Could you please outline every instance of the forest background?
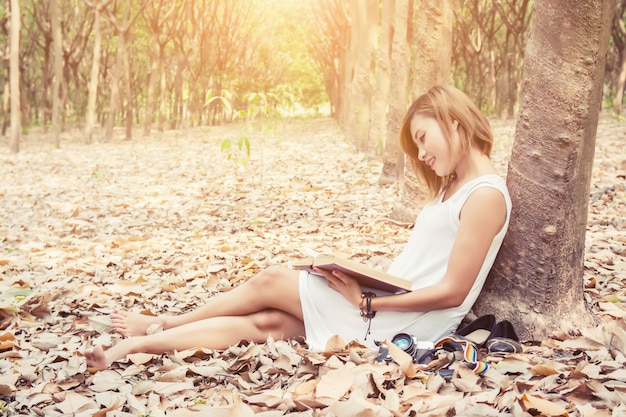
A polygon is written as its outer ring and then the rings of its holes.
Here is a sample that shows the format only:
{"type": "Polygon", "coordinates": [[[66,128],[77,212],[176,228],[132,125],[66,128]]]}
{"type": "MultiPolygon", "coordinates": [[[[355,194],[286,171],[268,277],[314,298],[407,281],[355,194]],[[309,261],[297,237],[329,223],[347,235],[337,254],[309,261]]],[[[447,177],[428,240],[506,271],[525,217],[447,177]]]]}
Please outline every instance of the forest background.
{"type": "MultiPolygon", "coordinates": [[[[156,0],[33,1],[26,0],[13,3],[18,8],[19,36],[18,61],[21,134],[25,134],[38,127],[51,131],[53,144],[60,146],[57,132],[81,128],[88,144],[92,139],[93,129],[99,129],[97,140],[112,141],[113,127],[125,126],[124,139],[132,139],[133,126],[140,125],[145,136],[154,131],[226,123],[234,120],[309,115],[332,115],[360,150],[380,155],[387,137],[395,138],[394,131],[387,132],[388,108],[395,108],[394,83],[400,83],[410,98],[422,82],[418,77],[427,45],[419,36],[433,25],[420,24],[415,1],[355,2],[335,0],[308,1],[272,0],[225,1],[207,0],[191,2],[156,0]],[[410,78],[393,76],[408,71],[410,78]],[[405,56],[397,53],[409,47],[405,56]]],[[[513,118],[517,109],[525,46],[532,14],[532,0],[491,2],[477,1],[461,2],[453,11],[450,81],[473,97],[484,112],[498,117],[513,118]]],[[[624,27],[624,2],[616,1],[606,68],[605,106],[621,114],[626,70],[626,31],[624,27]]],[[[0,73],[1,98],[0,121],[4,137],[10,125],[10,65],[5,65],[0,73]]],[[[0,57],[10,62],[11,1],[6,1],[0,9],[0,57]]]]}
{"type": "MultiPolygon", "coordinates": [[[[132,413],[222,406],[246,413],[263,410],[333,413],[330,404],[348,402],[353,414],[367,410],[430,413],[488,404],[497,412],[540,410],[546,414],[614,412],[623,404],[614,340],[624,340],[624,329],[613,328],[610,343],[597,334],[569,335],[531,347],[530,357],[502,360],[505,375],[519,375],[506,381],[493,374],[480,382],[464,374],[453,386],[433,385],[393,368],[370,369],[371,357],[338,344],[336,355],[316,356],[285,344],[235,347],[221,356],[212,352],[188,352],[168,358],[135,358],[110,372],[87,376],[76,352],[84,341],[111,343],[111,335],[97,335],[94,313],[108,313],[113,303],[154,312],[188,308],[210,293],[226,290],[270,262],[283,262],[297,252],[302,232],[317,240],[334,230],[334,248],[363,259],[393,254],[405,234],[406,214],[389,205],[405,172],[401,161],[374,180],[380,159],[391,161],[399,122],[409,101],[428,84],[422,67],[438,53],[429,49],[429,34],[444,21],[451,22],[449,61],[439,56],[440,76],[466,91],[492,119],[499,141],[494,157],[503,175],[512,139],[509,127],[517,116],[526,43],[533,16],[533,1],[470,1],[456,4],[450,18],[427,1],[184,1],[9,1],[0,12],[2,56],[8,64],[0,74],[2,89],[2,146],[25,155],[4,158],[6,220],[2,236],[3,322],[2,396],[10,409],[81,414],[98,407],[132,413]],[[268,151],[274,149],[302,168],[310,155],[323,149],[324,158],[347,149],[321,116],[331,116],[345,138],[364,157],[336,155],[334,163],[301,176],[284,172],[283,179],[273,177],[286,162],[268,151]],[[378,190],[386,199],[379,206],[370,201],[374,183],[394,185],[378,190]],[[88,185],[71,184],[73,171],[89,179],[88,185]],[[358,375],[370,373],[369,383],[347,374],[356,363],[358,375]],[[155,178],[168,178],[169,189],[149,186],[155,178]],[[207,198],[224,202],[212,208],[194,205],[207,198]],[[352,401],[361,394],[378,396],[375,402],[352,401]],[[312,207],[287,210],[296,201],[305,201],[312,207]],[[332,174],[358,175],[344,184],[332,174]],[[378,223],[380,213],[391,212],[390,222],[378,223]],[[212,167],[210,186],[205,182],[205,165],[212,167]],[[308,222],[306,218],[316,218],[325,230],[308,222]],[[558,404],[554,408],[540,401],[544,397],[558,404]],[[269,189],[281,198],[266,200],[269,189]],[[330,190],[343,190],[345,201],[330,190]],[[339,231],[351,224],[354,234],[339,231]],[[155,160],[171,171],[159,171],[155,160]],[[193,148],[206,151],[204,160],[193,148]],[[590,378],[578,384],[582,372],[590,378]],[[62,289],[77,288],[73,295],[62,289]]],[[[604,315],[624,317],[608,306],[622,303],[619,281],[625,243],[608,232],[619,227],[624,193],[619,160],[595,177],[590,228],[594,254],[585,260],[587,293],[599,298],[604,315]]],[[[605,132],[622,137],[620,119],[625,77],[624,2],[616,0],[604,76],[605,132]]],[[[620,143],[609,138],[601,157],[620,143]]]]}

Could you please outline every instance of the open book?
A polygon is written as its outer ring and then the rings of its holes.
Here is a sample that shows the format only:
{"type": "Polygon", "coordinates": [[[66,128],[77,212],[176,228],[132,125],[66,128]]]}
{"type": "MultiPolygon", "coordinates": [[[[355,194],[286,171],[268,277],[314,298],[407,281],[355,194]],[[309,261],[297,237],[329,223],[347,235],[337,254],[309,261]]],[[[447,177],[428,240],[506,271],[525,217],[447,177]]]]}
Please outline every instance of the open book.
{"type": "Polygon", "coordinates": [[[318,254],[303,260],[294,262],[293,268],[307,270],[313,273],[313,267],[329,271],[339,270],[355,278],[362,286],[392,292],[407,291],[411,291],[411,282],[407,280],[381,271],[342,257],[330,254],[318,254]]]}

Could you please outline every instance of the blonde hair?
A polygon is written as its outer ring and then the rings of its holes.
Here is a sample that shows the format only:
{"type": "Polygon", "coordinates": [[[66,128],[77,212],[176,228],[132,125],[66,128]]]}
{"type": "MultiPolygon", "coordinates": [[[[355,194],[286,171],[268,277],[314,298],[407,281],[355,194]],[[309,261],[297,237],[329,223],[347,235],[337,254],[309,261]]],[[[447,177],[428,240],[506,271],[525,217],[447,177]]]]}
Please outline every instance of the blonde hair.
{"type": "Polygon", "coordinates": [[[469,152],[470,147],[474,147],[484,154],[490,157],[493,141],[493,135],[488,121],[466,94],[452,86],[439,85],[433,87],[427,92],[415,100],[409,108],[402,123],[400,133],[400,145],[402,150],[410,159],[413,168],[418,179],[426,184],[430,194],[434,197],[446,188],[451,179],[451,175],[440,177],[418,158],[418,149],[411,136],[410,125],[413,118],[417,115],[434,118],[437,122],[450,148],[463,155],[469,152]],[[453,121],[458,122],[459,143],[453,143],[453,121]]]}

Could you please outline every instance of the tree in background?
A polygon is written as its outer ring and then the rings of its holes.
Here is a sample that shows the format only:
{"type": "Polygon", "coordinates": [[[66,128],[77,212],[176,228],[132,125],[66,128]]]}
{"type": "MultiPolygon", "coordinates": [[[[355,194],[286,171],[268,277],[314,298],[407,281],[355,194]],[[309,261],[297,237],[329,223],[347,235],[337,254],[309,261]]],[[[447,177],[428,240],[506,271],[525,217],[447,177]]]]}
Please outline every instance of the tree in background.
{"type": "Polygon", "coordinates": [[[348,15],[343,0],[323,0],[319,1],[312,1],[311,5],[315,19],[319,24],[312,32],[308,45],[309,50],[316,64],[318,71],[322,74],[326,91],[330,104],[330,113],[336,120],[342,120],[341,111],[343,107],[342,101],[344,101],[346,64],[344,55],[349,41],[349,31],[347,30],[349,23],[348,15]]]}
{"type": "Polygon", "coordinates": [[[354,62],[354,67],[350,77],[346,78],[349,97],[344,103],[350,103],[346,116],[345,130],[347,137],[351,139],[359,151],[371,153],[375,152],[375,144],[369,143],[369,130],[371,99],[373,92],[373,78],[372,63],[374,59],[378,34],[378,1],[370,0],[363,2],[359,0],[351,0],[349,6],[351,25],[349,54],[345,57],[349,61],[354,62]]]}
{"type": "Polygon", "coordinates": [[[391,44],[391,80],[388,100],[386,104],[387,110],[385,117],[385,138],[383,158],[383,166],[379,182],[383,184],[401,180],[404,168],[404,155],[401,150],[398,139],[401,123],[407,108],[409,93],[408,89],[410,65],[409,28],[409,7],[411,3],[409,0],[396,0],[394,9],[393,26],[393,36],[391,44]]]}
{"type": "Polygon", "coordinates": [[[120,80],[122,80],[126,97],[125,122],[126,120],[125,140],[132,140],[132,133],[134,109],[134,98],[131,80],[131,71],[129,62],[128,49],[127,45],[131,30],[147,4],[149,0],[143,0],[133,11],[134,3],[130,0],[126,0],[125,4],[121,4],[121,0],[114,0],[110,8],[107,8],[107,14],[109,22],[114,26],[118,37],[118,41],[116,57],[112,80],[111,81],[111,90],[104,142],[112,141],[113,135],[113,130],[115,123],[117,108],[120,98],[120,80]],[[117,16],[120,12],[122,17],[117,16]]]}
{"type": "Polygon", "coordinates": [[[626,84],[626,25],[624,21],[624,16],[626,12],[626,0],[616,1],[615,12],[612,21],[612,41],[610,46],[608,62],[609,76],[609,89],[615,93],[612,102],[614,112],[619,115],[622,113],[622,108],[624,97],[624,91],[626,84]]]}
{"type": "Polygon", "coordinates": [[[13,153],[19,152],[21,135],[21,119],[20,96],[20,77],[19,62],[20,40],[20,9],[18,0],[10,0],[10,52],[9,56],[10,74],[10,99],[11,103],[10,107],[11,111],[10,132],[10,148],[13,153]]]}
{"type": "Polygon", "coordinates": [[[61,31],[57,4],[57,0],[50,0],[49,4],[50,14],[50,24],[53,42],[53,65],[54,69],[53,73],[51,98],[52,102],[52,114],[51,121],[52,126],[53,142],[56,148],[60,148],[60,136],[61,128],[59,119],[60,113],[61,100],[59,96],[61,86],[63,78],[63,67],[62,44],[61,31]]]}
{"type": "MultiPolygon", "coordinates": [[[[395,0],[382,1],[382,7],[379,28],[380,28],[376,53],[374,73],[374,90],[371,99],[368,141],[376,147],[376,153],[381,154],[387,140],[386,135],[386,130],[387,108],[390,96],[391,70],[391,47],[392,37],[394,30],[395,0]]],[[[381,181],[383,177],[381,174],[381,181]]]]}
{"type": "Polygon", "coordinates": [[[102,40],[101,17],[103,12],[112,0],[108,0],[104,1],[96,0],[92,3],[87,0],[83,1],[93,10],[94,16],[94,22],[93,26],[94,40],[91,67],[89,78],[88,95],[88,103],[86,112],[85,135],[85,143],[88,144],[92,143],[93,130],[95,123],[96,102],[97,98],[100,73],[100,59],[102,40]]]}
{"type": "Polygon", "coordinates": [[[513,203],[513,209],[509,230],[494,266],[476,306],[477,312],[489,312],[512,321],[525,340],[539,340],[555,331],[582,327],[593,322],[583,299],[583,267],[588,204],[597,125],[601,105],[606,53],[608,46],[614,2],[610,0],[597,0],[564,4],[557,0],[536,0],[535,14],[526,51],[520,109],[507,180],[513,203]],[[525,303],[512,303],[512,300],[530,300],[525,303]]]}
{"type": "Polygon", "coordinates": [[[150,68],[147,82],[146,99],[143,136],[150,135],[156,107],[156,102],[166,98],[163,96],[157,96],[157,86],[161,78],[165,71],[165,49],[168,43],[172,40],[171,33],[173,27],[179,19],[181,8],[177,2],[168,2],[165,0],[155,0],[148,4],[143,15],[147,27],[151,36],[150,68]]]}

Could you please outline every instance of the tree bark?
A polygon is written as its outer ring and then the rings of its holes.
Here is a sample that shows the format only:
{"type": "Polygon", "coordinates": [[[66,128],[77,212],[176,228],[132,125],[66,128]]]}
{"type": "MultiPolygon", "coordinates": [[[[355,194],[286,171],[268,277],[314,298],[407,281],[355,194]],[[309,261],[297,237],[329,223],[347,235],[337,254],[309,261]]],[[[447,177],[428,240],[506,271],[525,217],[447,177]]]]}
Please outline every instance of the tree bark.
{"type": "MultiPolygon", "coordinates": [[[[132,132],[134,112],[134,100],[132,87],[130,66],[128,56],[128,41],[127,43],[128,35],[128,31],[125,31],[123,37],[124,40],[120,42],[119,46],[122,51],[123,67],[123,76],[124,88],[126,96],[125,129],[125,140],[132,140],[132,132]]],[[[132,7],[131,0],[127,0],[127,11],[132,7]]],[[[125,28],[130,28],[130,24],[125,24],[125,28]]]]}
{"type": "MultiPolygon", "coordinates": [[[[116,55],[116,59],[113,70],[110,89],[109,106],[105,130],[105,135],[104,142],[110,142],[113,138],[113,137],[117,108],[119,101],[119,85],[122,68],[122,47],[118,45],[118,49],[116,55]]],[[[124,35],[120,33],[120,45],[124,42],[122,39],[124,35]]]]}
{"type": "Polygon", "coordinates": [[[598,118],[600,107],[613,4],[611,0],[580,1],[564,3],[557,0],[537,0],[525,57],[520,110],[507,180],[513,203],[513,211],[507,236],[475,309],[478,314],[493,313],[501,319],[510,319],[523,340],[541,340],[554,332],[580,328],[594,322],[583,298],[583,267],[588,200],[598,118]]]}
{"type": "Polygon", "coordinates": [[[92,7],[94,11],[94,42],[93,53],[88,93],[88,102],[86,118],[85,135],[85,144],[91,144],[92,142],[93,130],[95,122],[96,103],[99,78],[99,69],[102,39],[101,20],[101,7],[106,7],[107,1],[104,5],[100,5],[98,0],[96,2],[92,7]]]}
{"type": "Polygon", "coordinates": [[[54,69],[53,73],[51,97],[52,103],[52,112],[51,123],[52,127],[53,143],[56,148],[60,148],[60,133],[61,129],[59,117],[60,117],[60,87],[62,83],[63,75],[63,65],[62,46],[61,31],[59,19],[59,14],[57,0],[50,0],[49,4],[50,8],[50,13],[51,27],[53,42],[53,65],[54,69]]]}
{"type": "Polygon", "coordinates": [[[160,56],[160,46],[158,40],[158,34],[154,34],[155,38],[152,40],[151,63],[150,71],[148,79],[146,105],[146,110],[145,114],[143,136],[149,136],[151,131],[151,126],[153,122],[153,118],[155,105],[155,94],[157,83],[160,78],[159,72],[160,56]]]}
{"type": "Polygon", "coordinates": [[[415,36],[413,42],[415,53],[413,60],[412,75],[413,79],[411,92],[414,100],[433,86],[439,84],[449,84],[451,76],[452,48],[452,27],[454,16],[454,0],[435,1],[431,0],[420,0],[417,15],[415,36]]]}
{"type": "Polygon", "coordinates": [[[389,95],[389,104],[386,123],[386,139],[383,157],[383,167],[379,180],[380,184],[397,182],[402,178],[404,167],[404,156],[399,145],[399,132],[402,121],[407,108],[408,100],[410,53],[408,42],[408,30],[409,0],[396,0],[394,19],[394,31],[392,43],[391,62],[391,81],[389,95]]]}
{"type": "Polygon", "coordinates": [[[10,28],[10,54],[9,58],[10,72],[10,90],[11,102],[10,109],[11,113],[10,122],[10,148],[12,153],[18,153],[20,148],[21,130],[20,86],[19,50],[20,46],[20,15],[19,0],[10,0],[11,13],[10,28]]]}
{"type": "Polygon", "coordinates": [[[378,2],[373,0],[362,2],[358,0],[352,0],[350,8],[352,17],[353,37],[350,41],[354,43],[356,60],[351,85],[351,99],[350,110],[353,115],[349,118],[351,125],[346,126],[348,135],[352,137],[353,142],[358,150],[362,152],[368,152],[370,147],[368,141],[371,97],[373,89],[372,84],[372,59],[375,47],[378,24],[378,2]]]}
{"type": "Polygon", "coordinates": [[[395,0],[382,1],[382,10],[381,17],[379,41],[376,53],[376,66],[374,92],[371,100],[368,142],[373,143],[378,147],[377,151],[381,153],[385,143],[388,139],[386,135],[385,123],[387,114],[387,109],[389,101],[391,48],[391,39],[393,28],[393,21],[395,0]]]}

